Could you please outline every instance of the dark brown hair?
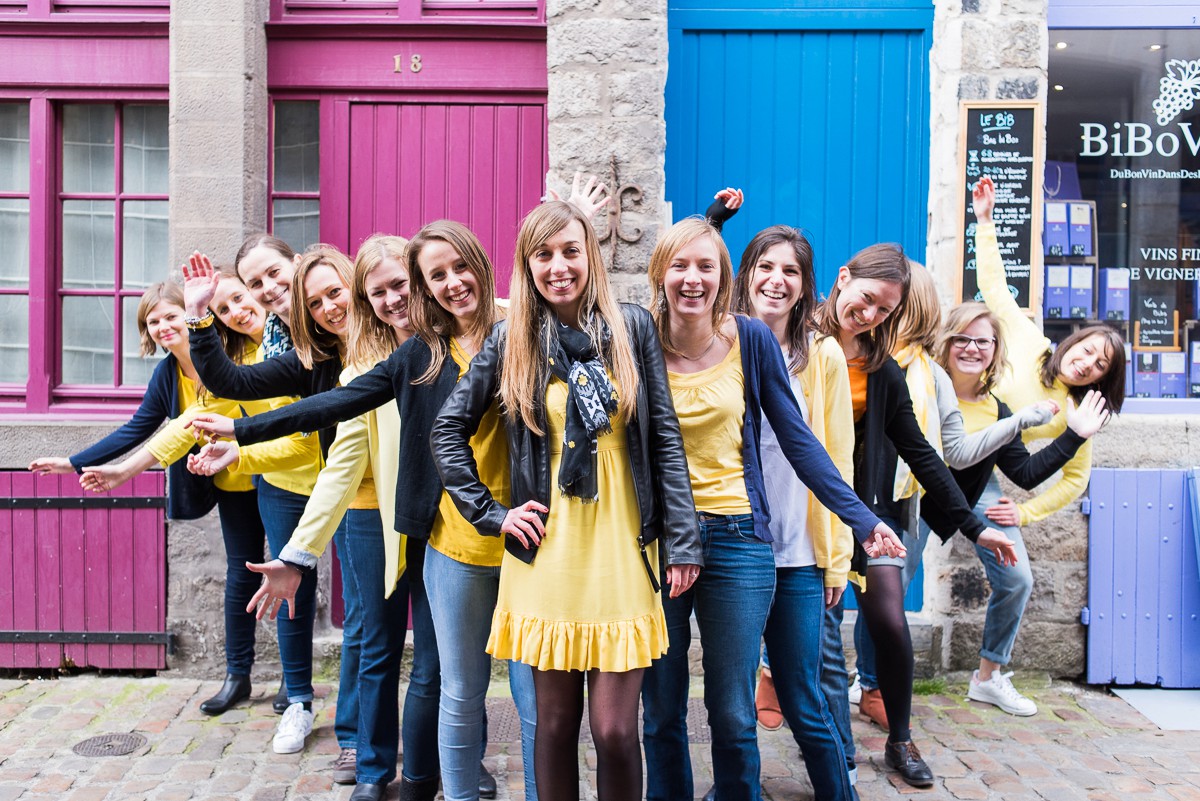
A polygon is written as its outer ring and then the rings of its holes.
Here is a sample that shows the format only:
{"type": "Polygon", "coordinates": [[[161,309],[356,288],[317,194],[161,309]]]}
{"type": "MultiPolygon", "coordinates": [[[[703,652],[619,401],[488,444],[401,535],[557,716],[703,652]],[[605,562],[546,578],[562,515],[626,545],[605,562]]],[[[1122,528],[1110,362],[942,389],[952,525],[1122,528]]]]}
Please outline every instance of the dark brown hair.
{"type": "MultiPolygon", "coordinates": [[[[896,344],[898,328],[907,297],[911,278],[909,263],[900,245],[891,243],[880,243],[868,247],[856,253],[844,267],[848,272],[851,279],[869,279],[898,284],[901,290],[900,303],[889,314],[887,318],[871,329],[858,336],[865,359],[864,371],[869,374],[879,370],[890,356],[896,344]]],[[[818,308],[817,319],[818,330],[827,335],[840,339],[840,323],[837,318],[836,305],[841,293],[839,284],[836,279],[827,299],[818,308]]]]}
{"type": "Polygon", "coordinates": [[[1076,403],[1080,403],[1088,390],[1095,389],[1105,398],[1107,406],[1112,413],[1119,413],[1125,398],[1125,375],[1127,367],[1123,335],[1108,325],[1098,324],[1085,327],[1072,334],[1043,356],[1039,376],[1043,385],[1048,388],[1053,386],[1061,371],[1063,358],[1070,348],[1088,338],[1097,335],[1103,339],[1106,348],[1110,351],[1109,366],[1099,381],[1089,386],[1068,386],[1068,394],[1076,403]]]}
{"type": "Polygon", "coordinates": [[[758,263],[769,250],[779,244],[788,244],[791,248],[801,272],[800,297],[789,313],[785,334],[789,358],[788,371],[797,375],[808,365],[809,335],[814,327],[813,316],[817,307],[812,245],[799,230],[785,225],[775,225],[760,231],[747,245],[742,255],[733,290],[733,311],[755,316],[751,295],[751,282],[758,263]]]}

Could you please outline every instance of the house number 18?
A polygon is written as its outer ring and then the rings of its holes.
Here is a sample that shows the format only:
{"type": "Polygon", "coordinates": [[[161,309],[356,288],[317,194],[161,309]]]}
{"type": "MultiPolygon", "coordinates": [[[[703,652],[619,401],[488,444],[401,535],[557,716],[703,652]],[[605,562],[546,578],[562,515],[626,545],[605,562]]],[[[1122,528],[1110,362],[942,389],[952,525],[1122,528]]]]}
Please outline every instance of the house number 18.
{"type": "MultiPolygon", "coordinates": [[[[408,61],[408,69],[414,73],[419,73],[422,69],[422,57],[418,54],[413,54],[408,61]]],[[[403,55],[394,55],[394,73],[399,73],[403,72],[405,67],[403,55]]]]}

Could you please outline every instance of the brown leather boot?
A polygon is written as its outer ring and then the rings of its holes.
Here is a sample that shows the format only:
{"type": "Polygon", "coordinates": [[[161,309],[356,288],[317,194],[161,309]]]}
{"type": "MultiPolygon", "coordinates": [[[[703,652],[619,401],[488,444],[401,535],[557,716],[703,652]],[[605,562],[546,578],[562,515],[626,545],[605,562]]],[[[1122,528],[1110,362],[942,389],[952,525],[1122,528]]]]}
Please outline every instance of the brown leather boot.
{"type": "Polygon", "coordinates": [[[889,728],[888,720],[880,689],[869,689],[863,688],[859,708],[861,715],[887,732],[889,728]]]}
{"type": "Polygon", "coordinates": [[[772,731],[777,730],[783,726],[783,717],[770,670],[763,668],[760,674],[755,700],[758,724],[767,730],[772,731]]]}

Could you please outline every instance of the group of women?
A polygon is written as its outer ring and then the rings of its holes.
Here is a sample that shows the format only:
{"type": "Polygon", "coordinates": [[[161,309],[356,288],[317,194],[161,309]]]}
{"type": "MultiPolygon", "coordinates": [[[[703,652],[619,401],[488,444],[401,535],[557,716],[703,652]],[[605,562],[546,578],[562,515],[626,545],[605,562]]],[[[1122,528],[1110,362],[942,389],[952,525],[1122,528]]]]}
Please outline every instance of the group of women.
{"type": "MultiPolygon", "coordinates": [[[[1029,561],[1011,521],[1014,510],[994,491],[993,464],[1027,487],[1064,468],[1064,482],[1086,474],[1087,440],[1121,402],[1124,350],[1109,329],[1082,332],[1052,352],[1000,298],[955,309],[943,336],[938,312],[911,320],[922,272],[895,245],[874,245],[847,261],[825,301],[818,305],[810,244],[797,230],[775,225],[752,238],[736,277],[718,225],[742,200],[735,190],[720,192],[708,219],[688,218],[664,232],[649,262],[651,309],[616,302],[589,217],[603,202],[586,190],[531,210],[518,232],[508,307],[496,299],[493,267],[478,240],[464,225],[444,220],[427,224],[410,239],[371,237],[354,260],[323,244],[296,255],[270,236],[247,239],[232,270],[216,269],[199,253],[185,267],[185,292],[164,284],[148,292],[137,319],[145,340],[168,351],[135,418],[113,436],[69,460],[39,459],[30,469],[80,472],[85,487],[108,490],[154,463],[169,465],[173,515],[196,516],[218,504],[228,553],[225,685],[201,707],[216,715],[249,695],[255,615],[278,617],[284,715],[273,741],[276,752],[300,751],[312,727],[311,646],[315,563],[332,538],[342,559],[346,616],[336,729],[341,750],[334,777],[356,782],[354,800],[383,798],[403,740],[402,799],[432,799],[440,786],[449,801],[494,793],[481,764],[491,657],[505,660],[521,721],[526,798],[578,799],[578,734],[587,700],[601,800],[643,797],[638,708],[641,701],[648,799],[693,798],[687,729],[689,618],[699,624],[717,800],[760,798],[754,691],[760,660],[769,656],[770,688],[802,751],[818,799],[855,798],[847,679],[839,632],[842,591],[855,579],[878,684],[889,723],[885,760],[912,785],[933,783],[909,730],[913,654],[902,605],[904,583],[930,529],[945,539],[960,531],[976,545],[993,586],[978,686],[1001,684],[1029,585],[1005,580],[1029,561]],[[397,679],[411,597],[415,663],[400,716],[397,679]],[[1032,458],[1016,438],[1020,427],[1058,439],[1032,458]],[[99,465],[147,438],[165,417],[172,421],[122,463],[99,465]],[[1004,372],[1004,336],[1021,341],[1020,361],[1004,372]],[[1013,405],[1034,404],[1013,414],[990,393],[1009,381],[1013,405]],[[250,520],[261,521],[273,558],[267,563],[250,520]]],[[[1003,279],[986,273],[991,189],[986,178],[976,190],[981,287],[1003,279]]],[[[1025,523],[1048,511],[1030,504],[1015,511],[1025,523]]],[[[1054,490],[1065,504],[1074,485],[1054,490]]]]}

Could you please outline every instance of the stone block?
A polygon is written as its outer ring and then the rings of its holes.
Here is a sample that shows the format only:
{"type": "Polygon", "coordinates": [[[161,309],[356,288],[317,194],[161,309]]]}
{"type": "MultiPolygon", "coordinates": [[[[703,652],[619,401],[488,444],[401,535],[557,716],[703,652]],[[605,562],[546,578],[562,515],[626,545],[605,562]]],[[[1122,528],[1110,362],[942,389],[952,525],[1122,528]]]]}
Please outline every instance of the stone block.
{"type": "Polygon", "coordinates": [[[627,19],[665,19],[667,15],[667,3],[663,0],[612,0],[612,13],[619,17],[627,19]]]}
{"type": "Polygon", "coordinates": [[[964,22],[962,38],[962,61],[964,69],[979,70],[993,69],[999,65],[996,51],[997,47],[995,25],[989,21],[972,19],[964,22]]]}
{"type": "Polygon", "coordinates": [[[1043,53],[1045,49],[1045,23],[1040,20],[1024,20],[1006,23],[1000,30],[1000,42],[999,65],[1003,67],[1028,68],[1037,68],[1044,63],[1043,53]]]}
{"type": "Polygon", "coordinates": [[[548,119],[552,122],[560,119],[582,117],[608,117],[608,104],[605,98],[607,81],[604,76],[593,70],[570,70],[564,69],[556,71],[549,83],[548,102],[548,119]]]}
{"type": "Polygon", "coordinates": [[[988,98],[990,91],[990,82],[986,76],[973,74],[961,76],[958,83],[958,100],[978,100],[988,98]]]}
{"type": "Polygon", "coordinates": [[[611,114],[616,117],[663,116],[665,109],[664,93],[666,73],[662,68],[648,68],[615,73],[611,76],[609,94],[611,105],[611,114]]]}
{"type": "Polygon", "coordinates": [[[1023,77],[1019,78],[1001,79],[997,85],[997,98],[1002,99],[1034,99],[1038,97],[1041,81],[1036,77],[1023,77]]]}
{"type": "MultiPolygon", "coordinates": [[[[571,15],[574,13],[598,15],[608,0],[547,0],[546,13],[548,22],[556,23],[558,18],[571,15]]],[[[554,24],[550,24],[549,28],[553,30],[554,24]]]]}
{"type": "Polygon", "coordinates": [[[550,71],[568,64],[592,64],[596,65],[617,64],[665,64],[667,45],[665,20],[629,20],[596,18],[565,21],[549,28],[547,44],[547,61],[550,71]]]}

